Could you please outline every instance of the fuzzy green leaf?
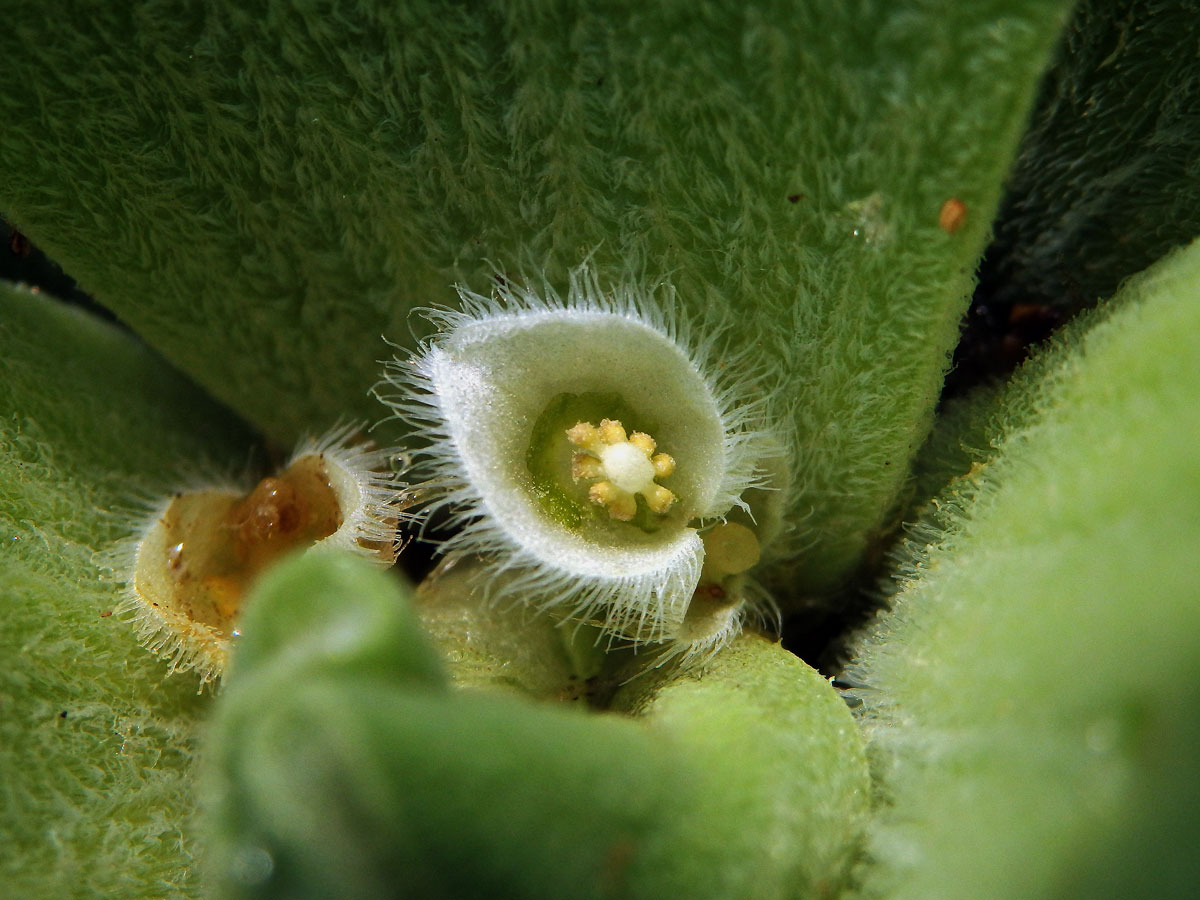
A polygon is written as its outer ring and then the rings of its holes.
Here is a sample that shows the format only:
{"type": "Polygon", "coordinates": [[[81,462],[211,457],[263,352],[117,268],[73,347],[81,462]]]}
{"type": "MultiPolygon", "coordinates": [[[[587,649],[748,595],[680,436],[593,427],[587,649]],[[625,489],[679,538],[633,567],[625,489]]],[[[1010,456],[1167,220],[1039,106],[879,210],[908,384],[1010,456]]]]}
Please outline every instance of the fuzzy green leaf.
{"type": "Polygon", "coordinates": [[[824,680],[782,649],[760,638],[745,637],[703,675],[663,683],[661,673],[642,682],[630,699],[643,718],[586,712],[500,694],[448,689],[429,669],[427,644],[394,582],[350,558],[308,553],[264,576],[244,616],[244,635],[209,740],[215,836],[213,874],[226,896],[283,898],[322,897],[797,897],[816,896],[842,879],[865,809],[867,783],[860,739],[844,705],[824,680]]]}
{"type": "Polygon", "coordinates": [[[370,3],[331,12],[292,2],[69,5],[56,18],[9,14],[0,45],[12,90],[0,96],[0,153],[6,161],[0,208],[95,294],[211,391],[283,442],[344,415],[378,418],[381,410],[365,397],[385,350],[380,334],[411,347],[409,313],[416,305],[454,303],[453,281],[486,293],[493,273],[545,275],[558,285],[589,253],[602,281],[674,282],[686,317],[725,315],[733,322],[730,352],[746,351],[772,369],[766,383],[794,475],[787,511],[793,530],[779,581],[802,593],[836,587],[886,521],[929,424],[950,348],[1034,88],[1069,3],[1002,0],[974,3],[626,3],[622,5],[370,3]],[[952,234],[938,227],[941,205],[953,196],[966,204],[966,224],[952,234]]]}
{"type": "Polygon", "coordinates": [[[165,666],[137,644],[132,627],[111,612],[121,597],[117,585],[100,577],[104,554],[128,534],[146,499],[165,495],[195,476],[244,464],[248,437],[232,418],[142,346],[114,327],[28,291],[0,284],[0,886],[4,898],[23,900],[70,896],[191,897],[198,889],[191,780],[199,730],[208,704],[192,679],[168,679],[165,666]]]}
{"type": "Polygon", "coordinates": [[[867,895],[892,898],[1022,898],[1064,896],[1190,897],[1194,889],[1200,708],[1196,687],[1200,654],[1200,572],[1194,562],[1200,535],[1200,244],[1194,244],[1128,284],[1103,312],[1078,323],[998,397],[988,394],[964,434],[984,435],[995,447],[968,448],[975,464],[949,483],[900,555],[893,608],[864,643],[856,666],[887,803],[875,832],[867,895]]]}

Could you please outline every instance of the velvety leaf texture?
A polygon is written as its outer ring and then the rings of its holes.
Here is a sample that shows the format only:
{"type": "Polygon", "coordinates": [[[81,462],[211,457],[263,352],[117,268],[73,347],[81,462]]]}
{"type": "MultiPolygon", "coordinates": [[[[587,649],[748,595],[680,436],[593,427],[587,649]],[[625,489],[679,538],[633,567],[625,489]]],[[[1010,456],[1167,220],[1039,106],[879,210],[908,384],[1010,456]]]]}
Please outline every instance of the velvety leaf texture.
{"type": "Polygon", "coordinates": [[[1197,1],[887,0],[352,2],[150,0],[105,4],[0,2],[0,210],[14,254],[28,235],[129,331],[26,288],[0,283],[0,898],[111,897],[645,897],[1047,900],[1081,897],[1191,897],[1197,877],[1200,734],[1200,454],[1200,244],[1199,183],[1197,1]],[[384,452],[360,456],[380,510],[372,540],[348,543],[379,558],[407,535],[416,503],[435,509],[425,538],[469,537],[412,599],[399,578],[326,551],[288,559],[259,581],[239,619],[232,667],[215,697],[151,656],[117,609],[136,531],[169,493],[248,472],[256,446],[281,447],[340,423],[374,422],[384,452]],[[882,559],[884,612],[852,642],[849,682],[861,729],[825,678],[755,630],[755,619],[810,606],[783,628],[790,641],[807,621],[844,624],[847,603],[882,559]],[[975,316],[958,356],[964,379],[1026,353],[1028,333],[1094,304],[1008,379],[938,400],[991,229],[975,316]],[[493,355],[423,342],[433,333],[545,310],[546,291],[574,302],[541,344],[480,327],[470,339],[501,346],[493,355]],[[537,369],[554,415],[496,399],[532,396],[533,360],[549,369],[622,371],[619,387],[577,396],[537,369]],[[666,534],[679,538],[681,564],[628,573],[666,534]],[[623,527],[629,553],[594,556],[546,535],[576,528],[606,553],[623,527]],[[520,490],[546,501],[527,529],[520,490]],[[650,397],[675,417],[643,426],[650,397]],[[635,585],[647,607],[615,615],[635,585]],[[474,415],[434,416],[448,396],[474,415]]]}
{"type": "Polygon", "coordinates": [[[486,293],[493,277],[546,276],[561,288],[567,270],[589,257],[602,281],[673,282],[682,317],[729,320],[728,353],[747,353],[770,370],[764,384],[795,480],[786,493],[791,534],[777,581],[791,593],[827,591],[847,576],[896,503],[911,458],[925,436],[976,264],[1037,82],[1068,3],[625,3],[362,4],[322,8],[262,0],[255,3],[65,5],[57,18],[10,13],[0,44],[15,89],[2,96],[0,209],[124,320],[226,402],[281,442],[346,415],[378,419],[382,410],[366,395],[388,350],[379,335],[411,347],[414,307],[452,302],[455,280],[486,293]],[[966,220],[939,228],[942,205],[956,197],[966,220]]]}
{"type": "Polygon", "coordinates": [[[1126,285],[1107,311],[1077,324],[998,397],[984,396],[989,446],[971,451],[973,465],[948,484],[899,554],[891,609],[864,641],[850,676],[860,688],[886,803],[874,832],[867,894],[895,898],[1025,898],[1063,896],[1191,896],[1196,819],[1181,812],[1196,794],[1196,664],[1200,627],[1195,600],[1200,584],[1192,550],[1200,540],[1197,390],[1200,386],[1200,246],[1192,245],[1126,285]]]}
{"type": "Polygon", "coordinates": [[[72,896],[194,896],[198,888],[192,776],[200,725],[211,697],[197,696],[195,680],[167,677],[165,665],[137,644],[132,627],[112,612],[121,596],[117,585],[100,574],[106,553],[131,532],[147,498],[163,496],[205,473],[225,473],[246,462],[247,435],[231,418],[153,354],[111,326],[24,290],[0,286],[0,657],[0,894],[14,900],[72,896]]]}
{"type": "Polygon", "coordinates": [[[591,713],[499,693],[449,689],[404,598],[389,579],[351,559],[311,554],[278,568],[262,581],[246,612],[243,645],[209,738],[211,817],[215,838],[211,877],[224,896],[273,898],[502,896],[515,898],[810,897],[834,890],[842,881],[865,813],[868,790],[864,755],[849,713],[826,681],[775,643],[747,635],[695,677],[651,673],[633,683],[619,705],[638,716],[591,713]]]}

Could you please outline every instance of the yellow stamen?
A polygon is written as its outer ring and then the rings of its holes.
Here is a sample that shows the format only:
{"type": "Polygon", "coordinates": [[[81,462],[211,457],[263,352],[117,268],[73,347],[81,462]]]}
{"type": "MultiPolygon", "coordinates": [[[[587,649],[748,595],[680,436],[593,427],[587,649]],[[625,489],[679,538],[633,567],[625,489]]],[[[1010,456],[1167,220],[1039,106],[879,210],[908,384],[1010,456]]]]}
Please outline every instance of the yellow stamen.
{"type": "Polygon", "coordinates": [[[627,442],[626,432],[619,420],[603,419],[600,426],[599,430],[601,438],[605,443],[611,445],[627,442]]]}
{"type": "Polygon", "coordinates": [[[618,488],[608,481],[599,481],[592,485],[589,491],[589,499],[595,504],[607,507],[611,517],[623,521],[630,521],[636,513],[636,501],[633,495],[618,488]]]}
{"type": "Polygon", "coordinates": [[[602,477],[604,473],[603,466],[600,460],[596,457],[583,452],[575,452],[572,458],[572,478],[576,481],[583,479],[593,479],[602,477]]]}
{"type": "Polygon", "coordinates": [[[573,444],[591,450],[598,447],[601,442],[599,430],[593,425],[586,422],[579,422],[566,432],[569,441],[573,444]]]}
{"type": "Polygon", "coordinates": [[[634,432],[628,439],[630,443],[642,450],[649,458],[653,453],[656,448],[656,444],[655,440],[644,432],[634,432]]]}
{"type": "Polygon", "coordinates": [[[654,485],[642,495],[646,498],[647,505],[650,509],[657,514],[665,514],[676,499],[674,494],[666,488],[658,485],[654,485]]]}
{"type": "Polygon", "coordinates": [[[600,479],[589,490],[589,500],[608,509],[611,517],[623,521],[630,521],[636,513],[636,495],[641,494],[652,512],[663,516],[677,499],[670,490],[655,483],[654,479],[670,476],[677,468],[674,459],[666,453],[654,454],[658,443],[645,432],[634,432],[629,436],[619,420],[603,419],[598,427],[586,422],[580,422],[566,431],[568,442],[583,449],[573,453],[571,472],[574,481],[600,479]]]}
{"type": "Polygon", "coordinates": [[[655,477],[660,478],[664,478],[669,476],[674,473],[676,466],[674,458],[666,453],[658,453],[650,460],[655,470],[655,477]]]}

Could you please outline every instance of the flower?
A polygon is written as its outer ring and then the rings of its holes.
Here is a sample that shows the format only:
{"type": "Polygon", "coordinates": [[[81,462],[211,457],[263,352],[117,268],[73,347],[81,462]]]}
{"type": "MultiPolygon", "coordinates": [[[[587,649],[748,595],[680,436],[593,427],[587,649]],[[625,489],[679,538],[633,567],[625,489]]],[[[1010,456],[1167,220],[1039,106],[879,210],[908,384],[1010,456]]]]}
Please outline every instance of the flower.
{"type": "MultiPolygon", "coordinates": [[[[705,570],[705,532],[734,514],[757,550],[756,527],[743,493],[764,484],[764,461],[771,445],[753,372],[744,359],[722,352],[720,323],[704,322],[687,329],[675,315],[675,295],[667,284],[648,292],[628,283],[603,291],[594,272],[583,265],[572,272],[565,299],[547,284],[541,293],[501,277],[491,298],[460,289],[461,310],[434,310],[429,317],[442,329],[412,357],[391,362],[376,394],[425,441],[415,454],[424,480],[414,485],[427,517],[444,508],[458,530],[442,543],[442,552],[477,553],[496,558],[487,584],[495,599],[514,598],[572,620],[597,621],[610,636],[640,642],[673,642],[696,624],[687,617],[705,570]]],[[[720,643],[737,633],[749,591],[721,589],[720,643]]],[[[718,586],[732,571],[712,576],[718,586]]]]}
{"type": "Polygon", "coordinates": [[[349,551],[385,566],[393,565],[399,548],[395,538],[405,496],[387,466],[393,452],[373,448],[356,438],[360,425],[338,426],[321,437],[301,440],[286,465],[278,473],[262,478],[249,492],[229,481],[179,492],[153,505],[149,515],[142,515],[133,537],[120,546],[110,567],[125,580],[125,598],[116,611],[130,620],[143,646],[169,663],[169,672],[196,671],[202,688],[224,673],[233,642],[239,635],[237,623],[246,592],[261,572],[286,553],[304,547],[331,547],[349,551]]]}

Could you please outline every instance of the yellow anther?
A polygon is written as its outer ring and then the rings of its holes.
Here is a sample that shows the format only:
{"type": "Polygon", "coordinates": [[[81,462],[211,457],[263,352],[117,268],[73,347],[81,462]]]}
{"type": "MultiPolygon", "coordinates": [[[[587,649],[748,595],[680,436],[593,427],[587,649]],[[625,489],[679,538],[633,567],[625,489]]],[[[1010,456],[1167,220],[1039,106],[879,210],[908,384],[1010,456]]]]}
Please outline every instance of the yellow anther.
{"type": "Polygon", "coordinates": [[[601,442],[600,431],[593,425],[586,422],[580,422],[565,432],[570,443],[591,450],[598,448],[601,442]]]}
{"type": "Polygon", "coordinates": [[[602,441],[606,444],[612,445],[624,443],[627,441],[626,431],[619,420],[602,419],[599,430],[602,441]]]}
{"type": "Polygon", "coordinates": [[[656,443],[654,439],[644,432],[635,432],[628,437],[629,443],[639,448],[649,457],[653,454],[656,447],[656,443]]]}
{"type": "Polygon", "coordinates": [[[669,509],[675,500],[675,495],[667,488],[655,484],[643,493],[649,508],[656,514],[665,514],[669,509]]]}
{"type": "Polygon", "coordinates": [[[612,486],[611,481],[596,481],[595,484],[588,488],[588,499],[594,503],[603,506],[611,503],[617,499],[617,488],[612,486]]]}
{"type": "Polygon", "coordinates": [[[591,479],[603,477],[604,472],[603,465],[600,460],[596,457],[584,452],[576,451],[572,457],[572,478],[576,481],[583,479],[591,479]]]}
{"type": "Polygon", "coordinates": [[[599,505],[605,505],[614,502],[616,495],[616,489],[610,482],[604,481],[598,481],[589,488],[589,499],[593,502],[599,505]]]}
{"type": "Polygon", "coordinates": [[[655,483],[655,478],[666,477],[675,472],[675,461],[670,455],[663,453],[654,454],[657,442],[645,432],[634,432],[628,436],[620,420],[602,419],[599,428],[587,422],[580,422],[566,431],[568,442],[583,449],[572,454],[571,471],[573,480],[600,479],[589,490],[589,498],[593,503],[607,507],[612,518],[628,522],[635,516],[637,507],[636,495],[641,494],[652,512],[661,515],[669,510],[676,498],[670,490],[655,483]]]}
{"type": "Polygon", "coordinates": [[[674,458],[666,453],[658,453],[651,460],[655,473],[655,477],[660,478],[664,478],[669,476],[674,473],[676,466],[674,458]]]}
{"type": "Polygon", "coordinates": [[[633,494],[623,491],[608,481],[599,481],[592,485],[589,491],[589,499],[595,504],[607,507],[611,517],[623,521],[630,521],[636,513],[636,501],[633,494]]]}

